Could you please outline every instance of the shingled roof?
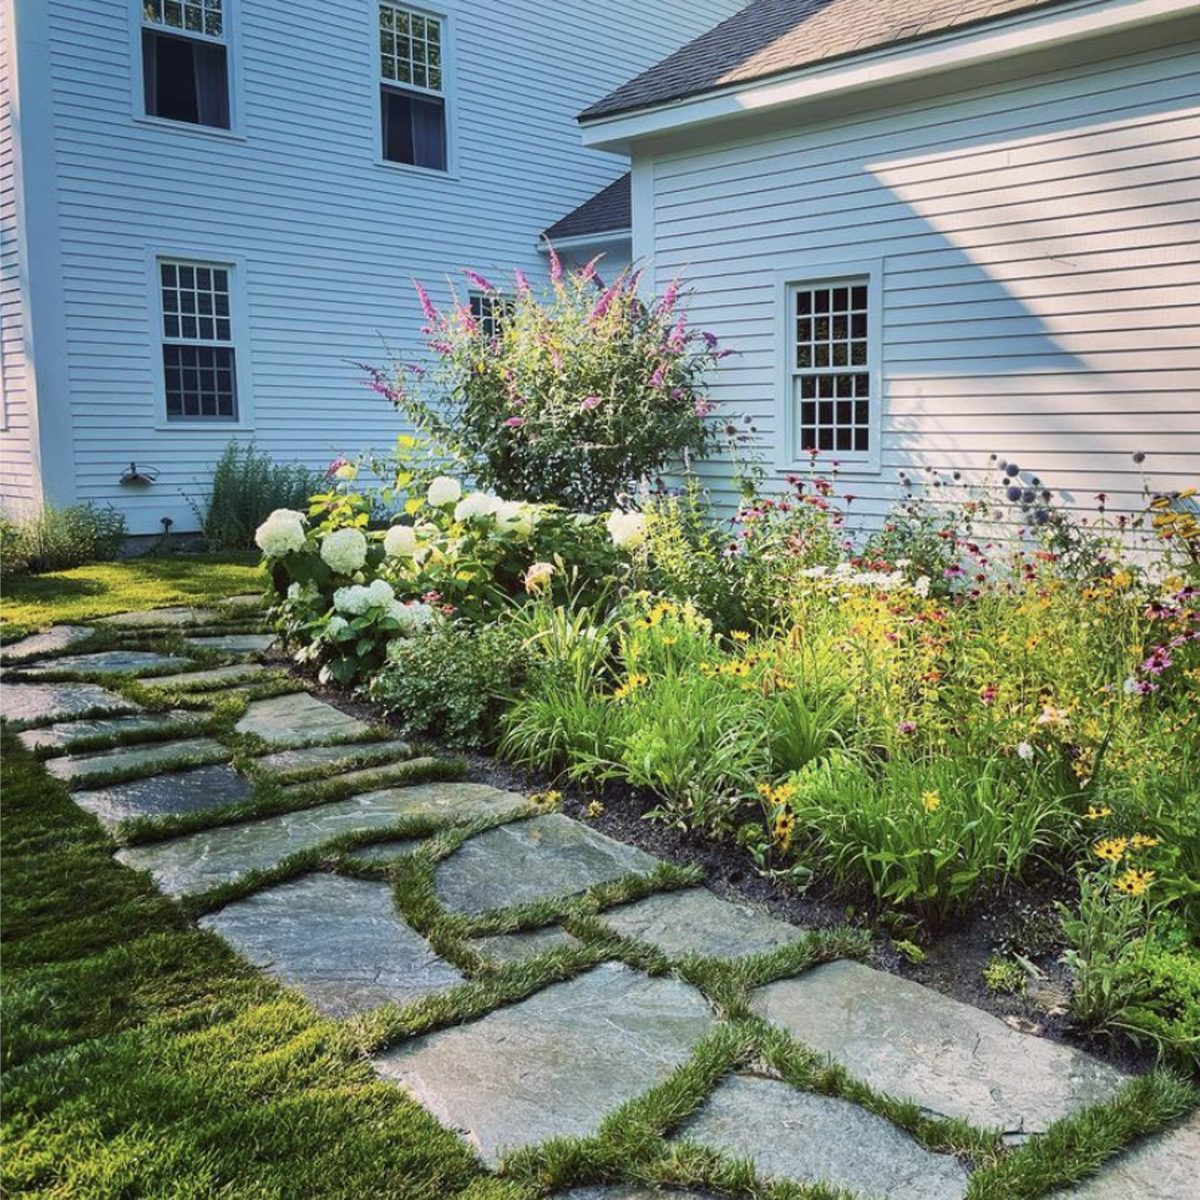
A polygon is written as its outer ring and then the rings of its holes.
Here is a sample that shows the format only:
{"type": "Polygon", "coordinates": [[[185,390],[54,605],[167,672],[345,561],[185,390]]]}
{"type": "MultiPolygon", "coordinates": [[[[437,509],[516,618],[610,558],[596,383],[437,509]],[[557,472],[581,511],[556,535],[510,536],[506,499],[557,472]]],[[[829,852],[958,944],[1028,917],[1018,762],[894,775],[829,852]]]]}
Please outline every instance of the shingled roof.
{"type": "Polygon", "coordinates": [[[551,242],[577,237],[629,231],[632,224],[631,201],[631,174],[627,172],[544,231],[542,236],[551,242]]]}
{"type": "Polygon", "coordinates": [[[1061,0],[757,0],[580,113],[580,121],[614,115],[733,86],[890,45],[907,42],[1028,10],[1065,2],[1061,0]]]}

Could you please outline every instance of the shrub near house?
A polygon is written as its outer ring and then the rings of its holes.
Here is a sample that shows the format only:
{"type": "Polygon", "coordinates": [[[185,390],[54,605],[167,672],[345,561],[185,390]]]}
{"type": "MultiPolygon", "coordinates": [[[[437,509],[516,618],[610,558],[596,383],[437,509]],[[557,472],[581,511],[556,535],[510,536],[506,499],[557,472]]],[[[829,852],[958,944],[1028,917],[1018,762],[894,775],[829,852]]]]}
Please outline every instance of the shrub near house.
{"type": "MultiPolygon", "coordinates": [[[[956,479],[913,480],[880,534],[860,546],[848,534],[835,471],[812,470],[775,496],[750,490],[731,529],[721,529],[694,482],[677,497],[642,492],[637,507],[611,503],[635,484],[632,452],[587,476],[588,496],[606,497],[607,514],[576,514],[570,506],[473,491],[434,464],[465,460],[494,481],[507,467],[488,442],[420,445],[410,439],[377,497],[361,492],[352,466],[303,513],[278,513],[258,532],[279,592],[278,616],[298,655],[341,683],[363,685],[411,730],[487,742],[513,761],[591,785],[621,779],[657,797],[651,816],[720,839],[736,839],[762,873],[902,916],[923,937],[1025,883],[1061,899],[1079,1019],[1151,1041],[1194,1064],[1200,1043],[1200,995],[1194,946],[1200,930],[1200,749],[1192,735],[1200,702],[1200,531],[1187,518],[1187,495],[1154,499],[1145,523],[1075,522],[1055,506],[1051,491],[1010,463],[992,463],[978,486],[956,479]],[[384,526],[370,514],[390,505],[398,515],[384,526]]],[[[558,412],[580,361],[596,363],[606,324],[574,323],[578,343],[558,342],[558,412]]],[[[471,429],[495,428],[496,392],[467,387],[454,368],[455,398],[471,429]]],[[[509,361],[542,354],[551,337],[538,319],[507,327],[509,361]]],[[[625,356],[613,355],[607,397],[634,410],[645,402],[625,356]]],[[[551,470],[564,442],[537,438],[517,453],[513,487],[543,449],[551,470]]],[[[557,302],[582,310],[575,283],[557,281],[557,302]]],[[[645,388],[658,387],[659,361],[642,362],[645,388]]]]}

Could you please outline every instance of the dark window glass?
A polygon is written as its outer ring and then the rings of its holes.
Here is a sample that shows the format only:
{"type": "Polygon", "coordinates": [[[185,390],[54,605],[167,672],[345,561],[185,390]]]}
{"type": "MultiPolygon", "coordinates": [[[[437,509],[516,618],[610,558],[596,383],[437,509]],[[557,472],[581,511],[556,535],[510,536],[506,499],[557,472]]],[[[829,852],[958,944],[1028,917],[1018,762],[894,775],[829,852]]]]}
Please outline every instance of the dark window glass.
{"type": "Polygon", "coordinates": [[[148,115],[184,122],[220,128],[230,128],[226,46],[143,28],[142,39],[145,110],[148,115]]]}
{"type": "Polygon", "coordinates": [[[163,346],[164,372],[166,388],[166,406],[168,418],[202,418],[229,420],[236,419],[236,392],[233,347],[168,345],[163,346]]]}
{"type": "Polygon", "coordinates": [[[387,160],[442,171],[447,170],[446,154],[445,101],[441,98],[385,87],[381,87],[383,154],[387,160]]]}

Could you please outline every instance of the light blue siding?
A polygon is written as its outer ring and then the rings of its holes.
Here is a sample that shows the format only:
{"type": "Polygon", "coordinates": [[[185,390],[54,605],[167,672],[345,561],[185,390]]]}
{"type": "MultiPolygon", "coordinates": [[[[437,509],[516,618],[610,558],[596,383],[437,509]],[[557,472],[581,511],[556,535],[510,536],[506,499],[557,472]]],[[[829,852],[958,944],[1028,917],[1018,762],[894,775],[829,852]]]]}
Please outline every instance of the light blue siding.
{"type": "Polygon", "coordinates": [[[155,364],[158,353],[150,284],[155,253],[237,261],[248,317],[248,336],[236,351],[253,394],[253,419],[237,432],[278,456],[322,464],[339,454],[387,446],[400,428],[397,417],[363,383],[355,362],[381,362],[385,346],[411,343],[421,322],[410,279],[421,278],[439,301],[448,295],[445,273],[466,265],[490,272],[544,270],[536,235],[627,168],[622,158],[582,150],[573,117],[586,104],[734,10],[735,0],[590,3],[448,2],[455,35],[453,111],[456,171],[447,178],[378,161],[378,90],[372,47],[373,2],[232,4],[236,135],[137,120],[132,94],[134,27],[128,0],[49,0],[54,172],[62,270],[62,314],[69,395],[42,396],[42,404],[68,404],[77,496],[122,506],[134,532],[154,532],[165,515],[183,530],[195,524],[184,494],[202,494],[205,472],[231,435],[231,430],[166,423],[155,364]],[[160,469],[159,481],[141,493],[121,487],[117,478],[131,460],[160,469]]]}

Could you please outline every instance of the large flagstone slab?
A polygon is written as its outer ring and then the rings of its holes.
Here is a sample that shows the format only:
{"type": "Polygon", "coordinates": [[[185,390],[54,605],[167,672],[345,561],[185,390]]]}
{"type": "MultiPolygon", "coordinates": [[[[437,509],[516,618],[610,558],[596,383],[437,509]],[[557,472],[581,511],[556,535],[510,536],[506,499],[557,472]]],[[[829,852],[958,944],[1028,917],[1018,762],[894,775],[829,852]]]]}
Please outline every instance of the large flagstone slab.
{"type": "Polygon", "coordinates": [[[1110,1098],[1127,1079],[1121,1072],[1078,1050],[1014,1030],[992,1015],[910,981],[851,962],[823,964],[797,978],[778,981],[752,993],[751,1004],[755,1013],[789,1030],[801,1043],[845,1066],[854,1077],[887,1094],[912,1101],[931,1113],[1014,1134],[1034,1134],[1084,1107],[1110,1098]]]}
{"type": "Polygon", "coordinates": [[[35,659],[43,655],[63,650],[92,636],[95,632],[91,627],[75,625],[55,625],[46,631],[28,636],[0,647],[0,663],[7,666],[35,659]]]}
{"type": "Polygon", "coordinates": [[[171,772],[91,790],[73,792],[74,801],[110,827],[135,817],[158,817],[212,809],[244,799],[252,789],[249,781],[228,766],[221,764],[189,770],[171,772]]]}
{"type": "Polygon", "coordinates": [[[185,637],[185,642],[200,648],[228,653],[262,653],[268,650],[275,644],[277,637],[272,633],[239,633],[231,634],[192,636],[185,637]]]}
{"type": "Polygon", "coordinates": [[[403,1005],[463,982],[463,976],[434,952],[396,913],[388,884],[317,873],[261,891],[200,919],[199,924],[220,934],[244,956],[284,984],[298,988],[322,1013],[341,1018],[390,1002],[403,1005]]]}
{"type": "Polygon", "coordinates": [[[968,1172],[953,1156],[931,1153],[887,1120],[844,1100],[797,1090],[779,1081],[735,1075],[721,1082],[696,1116],[681,1130],[680,1137],[728,1155],[751,1160],[759,1172],[768,1178],[839,1187],[877,1200],[961,1200],[968,1187],[968,1172]]]}
{"type": "Polygon", "coordinates": [[[617,1184],[578,1188],[557,1195],[555,1200],[716,1200],[716,1198],[688,1190],[662,1189],[647,1185],[631,1184],[617,1184]]]}
{"type": "Polygon", "coordinates": [[[190,727],[209,719],[209,714],[178,710],[165,713],[151,713],[61,722],[53,725],[27,730],[19,734],[20,741],[29,749],[49,747],[67,748],[84,738],[152,734],[167,730],[177,730],[182,737],[190,727]]]}
{"type": "Polygon", "coordinates": [[[119,628],[171,628],[212,623],[221,619],[221,614],[214,609],[196,608],[189,606],[170,606],[162,608],[124,612],[100,618],[98,623],[119,628]]]}
{"type": "Polygon", "coordinates": [[[469,944],[493,964],[504,965],[561,948],[577,947],[583,943],[560,927],[551,927],[480,937],[469,944]]]}
{"type": "Polygon", "coordinates": [[[1054,1193],[1050,1200],[1194,1200],[1200,1192],[1200,1110],[1166,1133],[1147,1139],[1105,1165],[1097,1175],[1074,1188],[1054,1193]]]}
{"type": "Polygon", "coordinates": [[[149,651],[127,650],[108,650],[89,654],[71,655],[52,659],[40,664],[21,668],[24,674],[33,678],[63,672],[73,672],[81,674],[138,674],[170,668],[188,666],[191,660],[184,657],[149,651]]]}
{"type": "Polygon", "coordinates": [[[228,757],[228,751],[220,742],[210,738],[193,738],[180,740],[123,746],[88,754],[70,755],[50,759],[44,764],[51,775],[64,780],[83,780],[90,776],[106,775],[112,772],[147,771],[159,768],[165,770],[188,762],[213,761],[228,757]]]}
{"type": "Polygon", "coordinates": [[[369,736],[369,725],[304,692],[297,692],[254,701],[249,704],[245,714],[235,727],[238,733],[254,734],[270,745],[281,747],[339,741],[348,741],[369,736]]]}
{"type": "Polygon", "coordinates": [[[151,686],[176,689],[188,691],[223,687],[228,685],[250,681],[267,670],[263,664],[247,662],[214,668],[155,677],[147,681],[151,686]]]}
{"type": "Polygon", "coordinates": [[[639,849],[614,840],[562,814],[552,813],[492,829],[468,841],[436,870],[436,890],[439,900],[452,911],[474,915],[496,908],[578,893],[633,872],[647,873],[659,865],[659,860],[639,849]]]}
{"type": "Polygon", "coordinates": [[[599,919],[616,933],[650,943],[672,958],[693,952],[711,957],[732,958],[770,950],[804,936],[805,930],[773,918],[747,905],[722,900],[706,889],[698,888],[683,891],[659,893],[600,913],[599,919]]]}
{"type": "Polygon", "coordinates": [[[42,684],[14,683],[0,683],[0,713],[15,729],[101,713],[113,715],[141,711],[140,706],[96,684],[75,682],[42,684]]]}
{"type": "Polygon", "coordinates": [[[516,1004],[493,1011],[479,1020],[411,1040],[375,1058],[377,1071],[405,1087],[448,1126],[461,1130],[488,1162],[495,1164],[503,1150],[535,1144],[551,1137],[594,1135],[606,1114],[666,1079],[689,1055],[697,1042],[712,1026],[714,1019],[701,993],[677,979],[650,978],[621,964],[605,963],[568,982],[554,985],[516,1004]]]}
{"type": "Polygon", "coordinates": [[[407,815],[441,813],[452,819],[470,819],[481,815],[506,812],[524,805],[524,798],[477,783],[435,783],[380,791],[269,818],[210,829],[153,844],[123,849],[116,858],[132,868],[150,871],[159,889],[176,896],[197,893],[235,880],[252,871],[271,869],[294,853],[356,831],[386,828],[407,815]]]}
{"type": "Polygon", "coordinates": [[[400,740],[313,746],[265,754],[253,760],[253,766],[256,770],[274,777],[297,773],[317,768],[340,768],[348,765],[408,759],[412,750],[407,742],[400,740]]]}

